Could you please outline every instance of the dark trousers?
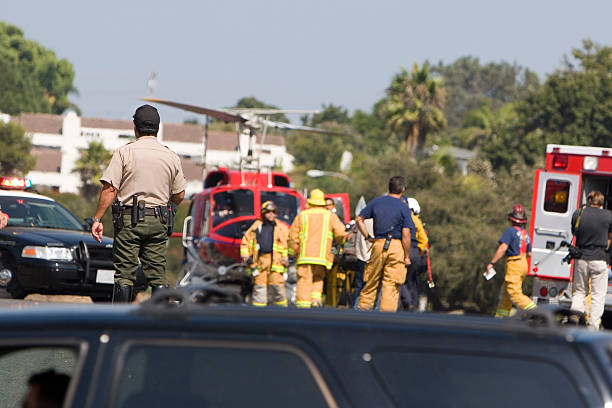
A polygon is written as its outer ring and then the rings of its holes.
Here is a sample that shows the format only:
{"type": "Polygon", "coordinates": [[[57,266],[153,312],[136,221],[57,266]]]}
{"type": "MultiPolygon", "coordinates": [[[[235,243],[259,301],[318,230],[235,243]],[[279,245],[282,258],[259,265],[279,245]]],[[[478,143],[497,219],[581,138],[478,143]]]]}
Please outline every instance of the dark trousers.
{"type": "Polygon", "coordinates": [[[400,286],[400,299],[399,310],[414,310],[418,309],[420,279],[420,275],[423,271],[425,265],[424,260],[424,255],[420,255],[418,248],[411,248],[410,256],[411,264],[407,267],[407,271],[405,283],[400,286]]]}
{"type": "Polygon", "coordinates": [[[364,279],[363,281],[365,266],[366,266],[366,262],[357,259],[358,268],[355,272],[354,283],[353,282],[354,289],[353,293],[351,297],[351,307],[354,308],[357,306],[360,293],[364,285],[364,279]]]}

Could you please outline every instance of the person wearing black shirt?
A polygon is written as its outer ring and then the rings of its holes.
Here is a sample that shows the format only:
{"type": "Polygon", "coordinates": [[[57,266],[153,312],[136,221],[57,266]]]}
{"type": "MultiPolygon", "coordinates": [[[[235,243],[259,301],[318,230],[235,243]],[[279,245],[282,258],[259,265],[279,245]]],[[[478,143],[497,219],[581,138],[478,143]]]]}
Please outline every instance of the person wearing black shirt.
{"type": "Polygon", "coordinates": [[[608,256],[606,252],[610,245],[612,238],[612,212],[603,209],[604,197],[602,193],[594,190],[587,195],[587,206],[577,210],[573,213],[571,228],[576,240],[576,246],[581,252],[580,259],[576,259],[573,278],[573,292],[571,309],[582,312],[586,309],[585,300],[589,290],[589,279],[590,283],[591,303],[588,324],[588,328],[598,331],[603,313],[608,283],[608,256]]]}

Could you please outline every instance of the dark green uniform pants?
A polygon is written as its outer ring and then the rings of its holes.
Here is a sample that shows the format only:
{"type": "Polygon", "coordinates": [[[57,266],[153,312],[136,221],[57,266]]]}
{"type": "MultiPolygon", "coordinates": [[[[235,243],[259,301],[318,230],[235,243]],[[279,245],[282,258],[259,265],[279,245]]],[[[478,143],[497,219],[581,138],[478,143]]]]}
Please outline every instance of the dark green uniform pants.
{"type": "Polygon", "coordinates": [[[158,217],[146,215],[144,220],[132,228],[130,215],[123,215],[124,225],[120,232],[115,232],[113,251],[113,262],[115,270],[115,283],[121,285],[133,285],[135,281],[135,276],[138,266],[139,258],[148,286],[168,286],[165,272],[166,260],[167,228],[158,217]]]}

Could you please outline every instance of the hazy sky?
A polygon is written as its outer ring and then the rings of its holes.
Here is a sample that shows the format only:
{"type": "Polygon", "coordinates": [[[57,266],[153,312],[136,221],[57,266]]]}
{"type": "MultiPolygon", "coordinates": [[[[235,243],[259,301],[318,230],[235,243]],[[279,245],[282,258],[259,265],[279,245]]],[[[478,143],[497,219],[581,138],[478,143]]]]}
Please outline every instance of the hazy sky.
{"type": "MultiPolygon", "coordinates": [[[[86,117],[130,118],[141,96],[147,96],[147,80],[154,70],[158,75],[156,96],[214,108],[230,106],[243,96],[254,96],[265,102],[289,109],[315,109],[330,102],[352,110],[370,110],[399,68],[428,60],[449,63],[464,55],[477,56],[483,63],[503,60],[520,64],[537,72],[541,78],[560,67],[563,56],[587,37],[601,44],[612,45],[612,0],[606,0],[516,0],[412,1],[310,0],[298,2],[287,0],[257,1],[251,0],[217,1],[138,1],[0,0],[0,20],[17,25],[25,31],[26,38],[37,41],[72,63],[76,72],[75,84],[81,95],[71,97],[86,117]]],[[[162,121],[178,122],[195,115],[160,106],[162,121]]]]}

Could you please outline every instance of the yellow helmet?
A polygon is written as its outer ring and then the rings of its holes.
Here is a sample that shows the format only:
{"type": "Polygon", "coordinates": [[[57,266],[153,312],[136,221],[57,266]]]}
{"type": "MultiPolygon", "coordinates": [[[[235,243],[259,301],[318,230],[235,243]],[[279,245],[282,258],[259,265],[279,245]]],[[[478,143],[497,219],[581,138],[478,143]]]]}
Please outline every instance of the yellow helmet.
{"type": "Polygon", "coordinates": [[[326,205],[325,198],[323,191],[319,189],[315,189],[311,191],[310,197],[307,201],[308,206],[324,206],[326,205]]]}
{"type": "Polygon", "coordinates": [[[270,212],[276,212],[277,210],[277,208],[273,201],[267,201],[263,203],[261,207],[261,214],[262,216],[267,213],[270,212]]]}

